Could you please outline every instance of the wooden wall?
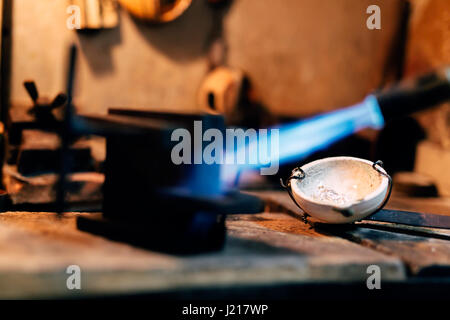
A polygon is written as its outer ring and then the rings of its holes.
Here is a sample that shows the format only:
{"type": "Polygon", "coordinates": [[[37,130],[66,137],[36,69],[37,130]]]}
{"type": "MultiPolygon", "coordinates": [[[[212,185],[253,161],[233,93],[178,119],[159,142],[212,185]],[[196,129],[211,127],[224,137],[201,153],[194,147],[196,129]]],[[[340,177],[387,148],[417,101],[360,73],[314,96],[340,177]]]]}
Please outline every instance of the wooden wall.
{"type": "MultiPolygon", "coordinates": [[[[379,85],[399,22],[401,0],[235,0],[228,11],[224,22],[225,36],[229,47],[228,64],[241,68],[249,74],[263,103],[277,113],[287,115],[307,115],[356,102],[379,85]],[[369,31],[366,27],[366,7],[371,4],[379,4],[382,11],[382,30],[369,31]]],[[[64,87],[64,74],[66,51],[69,42],[76,41],[81,50],[77,88],[77,106],[84,111],[103,112],[110,106],[150,108],[171,110],[184,109],[196,110],[196,93],[208,67],[206,55],[212,27],[212,10],[204,0],[195,0],[191,8],[178,20],[164,26],[148,26],[137,22],[122,10],[120,16],[120,27],[90,35],[80,35],[66,28],[68,0],[14,0],[14,32],[11,99],[15,109],[30,103],[21,83],[24,79],[35,78],[42,93],[52,96],[64,87]]]]}
{"type": "MultiPolygon", "coordinates": [[[[450,67],[450,0],[413,0],[414,7],[408,44],[406,67],[407,77],[446,65],[450,67]]],[[[417,149],[416,157],[415,170],[432,178],[437,185],[440,195],[450,197],[450,173],[448,169],[450,162],[450,102],[420,114],[416,117],[427,132],[427,140],[420,143],[417,149]]]]}

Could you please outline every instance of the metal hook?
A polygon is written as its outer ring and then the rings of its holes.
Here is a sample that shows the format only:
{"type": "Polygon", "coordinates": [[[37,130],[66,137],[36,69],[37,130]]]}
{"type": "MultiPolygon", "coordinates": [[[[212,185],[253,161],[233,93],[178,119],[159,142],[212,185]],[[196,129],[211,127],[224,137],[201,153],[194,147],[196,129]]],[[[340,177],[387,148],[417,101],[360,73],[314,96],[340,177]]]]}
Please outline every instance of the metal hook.
{"type": "Polygon", "coordinates": [[[372,166],[372,168],[378,172],[380,174],[384,176],[388,179],[389,187],[388,193],[387,194],[383,202],[371,215],[372,215],[378,212],[383,209],[389,200],[392,192],[393,185],[393,181],[390,175],[384,172],[377,167],[379,167],[383,168],[384,166],[383,162],[381,160],[375,161],[372,166]]]}
{"type": "Polygon", "coordinates": [[[305,177],[305,173],[303,169],[299,167],[297,167],[293,169],[290,176],[286,181],[286,183],[283,182],[282,178],[280,178],[280,182],[283,188],[287,188],[290,187],[290,182],[292,179],[301,180],[305,177]]]}
{"type": "Polygon", "coordinates": [[[294,197],[292,193],[291,186],[291,180],[293,179],[297,180],[301,180],[305,178],[306,175],[304,171],[301,167],[297,167],[292,170],[290,177],[286,179],[286,184],[285,181],[284,183],[282,178],[280,178],[280,183],[283,188],[287,191],[289,195],[292,200],[300,210],[302,210],[303,214],[302,219],[305,224],[309,224],[308,217],[310,216],[297,202],[294,197]]]}

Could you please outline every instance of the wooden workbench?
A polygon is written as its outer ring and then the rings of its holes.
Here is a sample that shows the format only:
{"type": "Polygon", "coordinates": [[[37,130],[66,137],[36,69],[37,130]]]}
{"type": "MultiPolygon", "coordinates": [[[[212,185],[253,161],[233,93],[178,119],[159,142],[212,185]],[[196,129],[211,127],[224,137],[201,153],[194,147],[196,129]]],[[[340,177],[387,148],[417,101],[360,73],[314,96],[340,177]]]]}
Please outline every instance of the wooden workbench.
{"type": "MultiPolygon", "coordinates": [[[[61,219],[50,213],[13,212],[0,214],[0,298],[33,298],[104,297],[123,295],[139,295],[199,298],[244,297],[294,297],[298,295],[324,295],[341,290],[347,286],[348,292],[366,292],[367,266],[375,264],[381,268],[383,289],[409,286],[410,292],[432,293],[438,280],[438,295],[449,294],[450,264],[450,232],[443,230],[428,230],[430,236],[417,235],[406,230],[386,231],[366,225],[340,229],[336,232],[314,230],[295,217],[299,212],[284,192],[259,192],[259,196],[266,200],[266,212],[255,215],[232,215],[227,220],[228,236],[224,250],[220,252],[190,256],[173,256],[137,248],[121,243],[115,242],[77,230],[75,220],[80,213],[67,213],[61,219]],[[67,290],[66,283],[68,276],[66,270],[69,265],[78,265],[81,269],[81,290],[67,290]]],[[[389,204],[390,208],[409,210],[427,211],[450,216],[450,199],[431,199],[425,200],[393,197],[389,204]]]]}

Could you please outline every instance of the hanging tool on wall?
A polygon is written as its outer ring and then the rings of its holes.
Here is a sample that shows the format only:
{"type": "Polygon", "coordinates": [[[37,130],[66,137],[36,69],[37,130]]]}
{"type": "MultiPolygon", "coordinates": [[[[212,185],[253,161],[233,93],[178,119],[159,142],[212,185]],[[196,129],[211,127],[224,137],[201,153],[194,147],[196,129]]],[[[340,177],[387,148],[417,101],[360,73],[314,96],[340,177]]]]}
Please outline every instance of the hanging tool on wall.
{"type": "Polygon", "coordinates": [[[138,18],[149,22],[156,23],[163,23],[175,20],[177,18],[183,14],[190,6],[193,0],[119,0],[119,3],[126,9],[134,16],[138,18]]]}
{"type": "Polygon", "coordinates": [[[224,33],[224,20],[232,2],[231,0],[208,0],[211,9],[212,19],[212,25],[208,43],[208,57],[209,71],[202,83],[199,90],[197,101],[200,109],[205,111],[223,115],[227,125],[256,128],[269,126],[275,123],[275,118],[258,100],[250,79],[244,70],[227,65],[227,45],[224,33]]]}
{"type": "Polygon", "coordinates": [[[89,30],[108,29],[116,27],[118,25],[119,21],[117,5],[117,0],[69,0],[70,5],[78,7],[80,11],[78,12],[80,15],[80,26],[79,30],[89,30]]]}

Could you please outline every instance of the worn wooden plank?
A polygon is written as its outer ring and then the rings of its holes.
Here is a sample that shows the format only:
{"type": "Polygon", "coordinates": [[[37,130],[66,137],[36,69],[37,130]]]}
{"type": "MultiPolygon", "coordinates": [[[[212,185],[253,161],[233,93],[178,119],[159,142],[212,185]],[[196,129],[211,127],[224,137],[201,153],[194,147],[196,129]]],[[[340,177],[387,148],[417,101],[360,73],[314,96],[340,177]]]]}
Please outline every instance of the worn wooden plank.
{"type": "Polygon", "coordinates": [[[303,222],[282,213],[267,213],[259,215],[238,216],[228,223],[229,234],[264,243],[268,245],[293,251],[305,255],[309,274],[307,279],[319,281],[323,280],[361,281],[367,277],[367,266],[373,264],[379,265],[388,279],[403,278],[402,271],[403,267],[397,258],[379,254],[379,252],[372,251],[341,238],[321,233],[311,228],[303,222]]]}
{"type": "Polygon", "coordinates": [[[60,219],[51,213],[23,213],[17,212],[0,214],[0,298],[32,297],[65,297],[82,294],[83,296],[125,293],[160,292],[177,289],[232,287],[255,284],[295,284],[315,281],[328,282],[355,281],[365,283],[367,266],[371,264],[381,265],[384,279],[397,280],[405,279],[404,267],[398,259],[336,237],[326,237],[309,229],[301,222],[284,214],[265,213],[252,216],[232,216],[228,222],[229,234],[223,251],[186,257],[174,256],[144,250],[75,230],[76,213],[67,213],[60,219]],[[71,264],[80,265],[82,272],[82,293],[66,290],[66,268],[71,264]]]}
{"type": "MultiPolygon", "coordinates": [[[[345,225],[328,226],[324,225],[318,226],[318,230],[341,236],[368,247],[393,256],[399,257],[413,274],[420,275],[450,275],[450,230],[415,227],[408,227],[396,224],[363,221],[364,223],[351,226],[345,225]]],[[[393,198],[387,207],[392,209],[411,210],[448,215],[448,199],[419,199],[393,198]]],[[[301,218],[301,212],[285,192],[266,192],[260,194],[266,201],[268,210],[284,211],[297,218],[301,218]]]]}
{"type": "Polygon", "coordinates": [[[394,232],[364,227],[357,227],[346,231],[342,235],[355,241],[363,245],[380,251],[389,254],[397,256],[404,261],[414,275],[430,276],[450,276],[450,244],[449,240],[437,239],[434,237],[400,233],[398,229],[394,232]]]}

